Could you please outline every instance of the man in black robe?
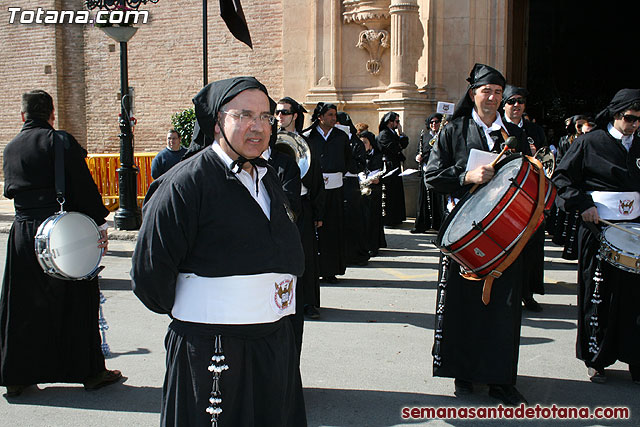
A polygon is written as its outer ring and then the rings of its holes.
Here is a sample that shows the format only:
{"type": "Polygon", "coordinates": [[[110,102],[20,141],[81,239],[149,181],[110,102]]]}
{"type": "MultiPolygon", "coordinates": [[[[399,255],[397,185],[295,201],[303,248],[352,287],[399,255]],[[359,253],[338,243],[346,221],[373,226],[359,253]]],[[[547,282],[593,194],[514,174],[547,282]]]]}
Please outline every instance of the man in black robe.
{"type": "Polygon", "coordinates": [[[351,153],[349,139],[346,133],[335,127],[337,120],[337,107],[333,104],[318,102],[311,117],[312,125],[303,132],[310,145],[312,153],[318,153],[324,180],[325,196],[323,225],[318,230],[319,260],[319,275],[328,283],[334,284],[338,282],[337,275],[343,275],[346,270],[344,240],[343,178],[351,161],[351,153]]]}
{"type": "MultiPolygon", "coordinates": [[[[324,184],[320,162],[320,153],[316,153],[305,138],[305,142],[309,148],[311,159],[307,173],[303,176],[300,194],[301,204],[301,212],[296,221],[301,236],[305,257],[305,271],[298,281],[298,297],[302,297],[303,302],[297,305],[299,308],[304,306],[304,316],[313,319],[319,319],[320,295],[318,245],[315,231],[322,227],[324,210],[324,184]]],[[[276,109],[276,117],[279,122],[280,129],[297,134],[304,139],[304,135],[301,135],[306,109],[291,97],[285,97],[278,101],[276,109]]],[[[302,315],[302,310],[298,309],[296,316],[302,315]]]]}
{"type": "MultiPolygon", "coordinates": [[[[558,188],[558,196],[562,198],[568,211],[579,210],[582,220],[578,233],[578,316],[577,357],[585,362],[591,381],[601,383],[606,381],[605,368],[619,360],[629,364],[632,380],[640,385],[640,284],[640,275],[620,269],[597,257],[600,246],[599,236],[602,229],[600,218],[611,222],[628,221],[638,222],[640,214],[640,139],[636,133],[640,124],[640,89],[622,89],[614,97],[609,105],[595,118],[599,129],[582,135],[574,141],[556,170],[554,181],[558,188]]],[[[638,237],[629,236],[630,247],[620,247],[638,255],[638,237]]]]}
{"type": "MultiPolygon", "coordinates": [[[[537,230],[523,250],[524,264],[525,271],[522,283],[522,298],[525,309],[535,312],[542,312],[542,306],[533,298],[533,293],[544,294],[544,252],[545,226],[541,225],[537,230]]],[[[529,145],[531,152],[534,153],[539,149],[547,145],[544,130],[536,124],[524,118],[526,106],[526,98],[529,92],[524,88],[507,85],[504,92],[502,105],[504,121],[518,126],[523,132],[523,136],[529,145]]]]}
{"type": "Polygon", "coordinates": [[[364,201],[361,193],[358,175],[364,171],[366,166],[366,154],[364,145],[357,135],[357,131],[349,115],[345,112],[339,112],[337,116],[338,122],[337,126],[348,134],[351,153],[351,161],[344,176],[343,185],[344,198],[345,248],[345,260],[347,265],[367,266],[369,258],[368,240],[366,235],[364,201]]]}
{"type": "Polygon", "coordinates": [[[304,257],[297,228],[279,179],[261,156],[269,144],[275,104],[268,96],[266,88],[252,76],[216,81],[204,87],[194,98],[195,112],[204,141],[211,140],[212,144],[179,163],[152,184],[146,197],[143,212],[144,218],[132,260],[132,281],[134,292],[149,309],[173,317],[166,339],[167,365],[161,409],[161,426],[236,426],[241,425],[306,426],[306,420],[294,333],[288,316],[296,311],[296,277],[303,274],[304,257]]]}
{"type": "Polygon", "coordinates": [[[384,224],[388,226],[393,226],[401,224],[406,218],[406,214],[403,181],[400,175],[405,156],[402,151],[407,147],[409,142],[408,137],[403,134],[399,115],[394,112],[388,112],[382,118],[379,125],[379,133],[377,137],[377,143],[381,147],[385,160],[388,176],[383,178],[384,190],[384,224]]]}
{"type": "Polygon", "coordinates": [[[413,234],[426,232],[429,229],[439,230],[441,218],[440,201],[442,197],[431,188],[427,188],[424,179],[424,172],[432,147],[435,142],[443,117],[441,113],[433,113],[424,121],[428,128],[428,132],[421,134],[417,152],[415,160],[418,164],[420,178],[417,202],[417,211],[414,228],[409,231],[413,234]]]}
{"type": "MultiPolygon", "coordinates": [[[[56,196],[54,173],[54,127],[55,115],[53,101],[49,94],[39,89],[22,95],[22,131],[4,148],[4,196],[15,201],[15,219],[9,235],[0,306],[0,385],[7,386],[7,397],[19,396],[28,385],[43,383],[84,383],[86,389],[95,389],[119,381],[122,377],[120,371],[106,371],[98,323],[99,299],[98,278],[79,282],[56,279],[44,273],[34,252],[34,238],[41,223],[60,209],[56,196]]],[[[107,248],[107,210],[85,162],[86,152],[70,134],[59,130],[64,142],[65,210],[85,213],[100,226],[101,239],[98,247],[107,248]]]]}
{"type": "MultiPolygon", "coordinates": [[[[434,362],[434,375],[455,378],[455,389],[457,395],[472,393],[474,382],[490,384],[489,394],[507,404],[516,405],[526,401],[515,387],[517,372],[522,307],[520,299],[523,270],[521,256],[494,282],[489,305],[485,306],[482,301],[482,282],[464,279],[460,274],[460,265],[447,257],[442,258],[437,300],[438,302],[433,352],[434,362]]],[[[519,138],[519,150],[530,156],[529,146],[523,142],[520,129],[516,126],[502,121],[498,112],[505,84],[505,80],[501,73],[491,67],[477,63],[470,73],[468,91],[458,104],[450,121],[442,130],[431,152],[426,171],[426,182],[437,191],[448,194],[452,202],[464,196],[474,184],[487,183],[494,175],[494,168],[489,165],[483,165],[471,170],[466,170],[467,162],[471,149],[498,152],[508,135],[519,138]]],[[[446,221],[440,231],[446,229],[446,221]]]]}

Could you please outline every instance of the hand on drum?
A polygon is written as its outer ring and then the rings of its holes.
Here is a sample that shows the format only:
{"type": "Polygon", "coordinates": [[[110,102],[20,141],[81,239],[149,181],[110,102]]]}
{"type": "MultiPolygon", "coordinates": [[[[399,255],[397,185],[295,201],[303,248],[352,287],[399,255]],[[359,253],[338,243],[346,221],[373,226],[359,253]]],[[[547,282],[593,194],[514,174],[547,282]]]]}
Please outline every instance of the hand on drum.
{"type": "Polygon", "coordinates": [[[594,206],[590,208],[581,213],[582,220],[586,222],[592,222],[598,225],[599,219],[597,208],[594,206]]]}
{"type": "Polygon", "coordinates": [[[103,249],[103,255],[108,249],[108,238],[107,231],[105,230],[100,230],[100,234],[101,238],[98,241],[98,247],[103,249]]]}
{"type": "Polygon", "coordinates": [[[477,168],[467,172],[465,176],[464,183],[465,185],[470,184],[483,184],[491,180],[495,174],[495,169],[490,165],[482,165],[477,168]]]}

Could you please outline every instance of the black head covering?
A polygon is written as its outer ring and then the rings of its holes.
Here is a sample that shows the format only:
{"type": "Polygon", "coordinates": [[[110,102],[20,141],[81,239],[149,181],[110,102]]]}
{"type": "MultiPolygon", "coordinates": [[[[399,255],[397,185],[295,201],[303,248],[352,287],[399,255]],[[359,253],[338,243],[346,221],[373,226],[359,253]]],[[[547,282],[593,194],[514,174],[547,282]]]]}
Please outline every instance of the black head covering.
{"type": "Polygon", "coordinates": [[[291,97],[284,97],[277,102],[280,103],[286,103],[291,105],[291,110],[293,113],[297,113],[297,117],[295,123],[295,127],[296,131],[300,133],[302,130],[304,122],[304,113],[308,113],[306,109],[291,97]]]}
{"type": "Polygon", "coordinates": [[[377,145],[375,136],[372,132],[368,131],[364,131],[360,133],[359,132],[358,137],[363,137],[367,139],[370,143],[371,147],[379,151],[378,145],[377,145]]]}
{"type": "Polygon", "coordinates": [[[626,110],[635,102],[640,102],[640,89],[630,89],[626,88],[618,91],[606,108],[601,111],[595,118],[596,124],[601,128],[606,129],[606,125],[613,119],[614,115],[626,110]]]}
{"type": "Polygon", "coordinates": [[[468,93],[469,89],[473,89],[488,84],[496,84],[504,88],[506,84],[506,81],[503,75],[497,70],[487,65],[476,63],[470,73],[470,75],[466,80],[470,83],[463,97],[457,104],[452,116],[452,120],[461,116],[470,115],[473,108],[473,103],[468,93]]]}
{"type": "Polygon", "coordinates": [[[525,98],[529,95],[529,93],[525,88],[513,86],[511,85],[506,85],[505,90],[504,88],[502,104],[503,106],[507,100],[512,97],[518,95],[525,98]]]}
{"type": "Polygon", "coordinates": [[[579,120],[583,120],[590,121],[590,118],[586,115],[580,114],[569,117],[565,121],[565,128],[567,135],[571,136],[577,134],[576,124],[579,120]]]}
{"type": "MultiPolygon", "coordinates": [[[[276,104],[269,96],[265,86],[253,77],[236,77],[210,83],[203,88],[193,99],[196,121],[191,144],[184,158],[187,158],[209,145],[213,143],[215,126],[218,120],[218,114],[222,106],[230,101],[241,92],[250,89],[257,89],[262,91],[268,97],[270,106],[270,112],[273,113],[276,104]]],[[[272,138],[275,132],[275,128],[272,128],[272,138]]]]}
{"type": "Polygon", "coordinates": [[[426,126],[428,127],[430,126],[430,122],[435,118],[438,118],[441,122],[443,118],[443,115],[440,113],[434,113],[430,115],[429,115],[425,121],[426,126]]]}
{"type": "Polygon", "coordinates": [[[333,109],[337,111],[337,109],[336,105],[330,103],[318,102],[312,114],[312,118],[311,119],[312,123],[316,123],[319,119],[319,117],[325,114],[328,110],[333,109]]]}
{"type": "Polygon", "coordinates": [[[379,124],[379,132],[380,132],[388,127],[387,124],[390,121],[395,120],[398,116],[398,114],[392,111],[390,111],[384,115],[379,124]]]}

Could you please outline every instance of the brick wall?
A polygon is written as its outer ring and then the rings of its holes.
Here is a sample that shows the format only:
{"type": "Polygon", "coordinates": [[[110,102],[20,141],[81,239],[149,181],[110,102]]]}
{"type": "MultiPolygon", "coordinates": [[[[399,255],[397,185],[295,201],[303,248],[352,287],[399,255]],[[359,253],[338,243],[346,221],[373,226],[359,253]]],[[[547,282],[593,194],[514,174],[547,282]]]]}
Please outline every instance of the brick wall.
{"type": "MultiPolygon", "coordinates": [[[[119,151],[118,127],[120,76],[120,46],[93,25],[68,24],[56,25],[32,24],[9,24],[9,14],[6,8],[0,11],[0,59],[4,65],[0,70],[3,91],[0,95],[0,107],[4,113],[0,125],[3,137],[0,143],[0,151],[20,129],[20,97],[23,92],[37,88],[47,90],[54,98],[57,115],[56,127],[70,131],[90,153],[119,151]]],[[[135,90],[135,117],[139,120],[135,130],[135,151],[157,151],[165,145],[166,130],[171,127],[170,118],[173,113],[192,106],[191,99],[203,86],[202,57],[202,2],[190,0],[161,0],[145,7],[150,13],[150,23],[138,24],[139,30],[128,44],[129,86],[135,90]]],[[[253,75],[265,84],[275,99],[282,95],[282,3],[266,0],[244,0],[243,5],[254,45],[253,51],[231,36],[219,15],[218,1],[210,0],[208,13],[209,81],[241,75],[253,75]]],[[[83,9],[83,0],[55,0],[35,2],[23,0],[12,0],[10,6],[30,10],[40,7],[45,10],[83,9]]]]}

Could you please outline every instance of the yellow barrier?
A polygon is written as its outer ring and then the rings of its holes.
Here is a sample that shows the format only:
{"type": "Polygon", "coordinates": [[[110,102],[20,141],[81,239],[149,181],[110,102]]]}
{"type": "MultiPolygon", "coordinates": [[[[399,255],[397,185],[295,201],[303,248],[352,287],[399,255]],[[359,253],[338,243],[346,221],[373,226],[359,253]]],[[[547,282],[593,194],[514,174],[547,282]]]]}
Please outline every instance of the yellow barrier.
{"type": "MultiPolygon", "coordinates": [[[[87,164],[91,174],[102,196],[104,205],[111,211],[115,211],[119,206],[119,185],[117,169],[120,167],[120,159],[119,154],[89,154],[86,159],[87,164]]],[[[134,162],[139,170],[137,182],[137,196],[138,204],[141,205],[149,186],[153,180],[151,176],[151,162],[157,153],[134,153],[134,162]]]]}

